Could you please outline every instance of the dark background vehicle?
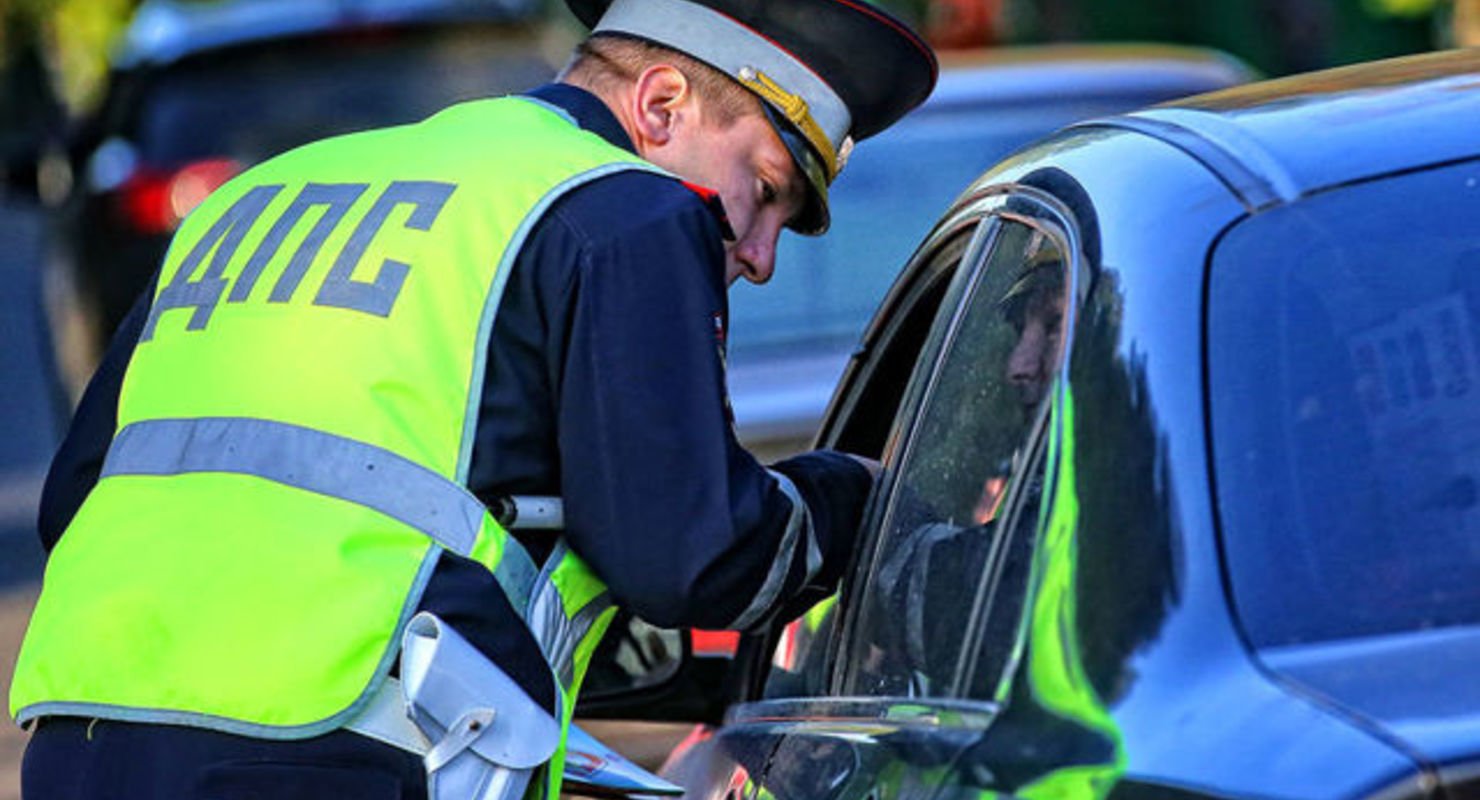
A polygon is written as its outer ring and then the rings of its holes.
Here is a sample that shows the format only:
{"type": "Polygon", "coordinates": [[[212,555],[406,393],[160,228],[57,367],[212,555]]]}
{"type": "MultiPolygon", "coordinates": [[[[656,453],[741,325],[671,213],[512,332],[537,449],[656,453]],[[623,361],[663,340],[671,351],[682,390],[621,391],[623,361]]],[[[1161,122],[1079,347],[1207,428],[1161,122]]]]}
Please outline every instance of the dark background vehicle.
{"type": "Polygon", "coordinates": [[[80,124],[69,142],[75,186],[61,214],[58,236],[64,261],[76,270],[83,298],[97,311],[96,345],[106,340],[156,270],[176,225],[205,195],[245,167],[313,139],[367,128],[415,121],[457,101],[503,94],[543,82],[555,71],[540,34],[541,6],[536,0],[357,0],[228,0],[224,1],[150,0],[139,7],[117,51],[99,109],[80,124]]]}
{"type": "Polygon", "coordinates": [[[1480,647],[1480,497],[1473,488],[1480,459],[1480,236],[1480,144],[1470,123],[1480,111],[1480,52],[1454,51],[1262,83],[1074,126],[988,171],[945,213],[884,301],[830,408],[820,442],[884,459],[886,474],[870,506],[863,545],[839,599],[777,645],[778,630],[741,641],[724,724],[667,769],[699,798],[1104,797],[1145,798],[1463,798],[1480,796],[1480,698],[1472,673],[1480,647]],[[1056,319],[1058,344],[1039,347],[1051,380],[1035,387],[1018,364],[1034,320],[1056,319]],[[1018,302],[1036,285],[1058,304],[1018,302]]]}

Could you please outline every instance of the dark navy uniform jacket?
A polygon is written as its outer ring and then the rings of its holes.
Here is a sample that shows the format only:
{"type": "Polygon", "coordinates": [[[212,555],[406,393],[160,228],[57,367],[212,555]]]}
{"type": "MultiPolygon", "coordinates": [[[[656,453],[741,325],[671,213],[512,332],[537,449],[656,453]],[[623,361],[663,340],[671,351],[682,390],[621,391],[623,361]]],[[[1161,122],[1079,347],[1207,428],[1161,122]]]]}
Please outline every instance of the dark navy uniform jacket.
{"type": "MultiPolygon", "coordinates": [[[[843,567],[871,481],[866,469],[840,453],[812,452],[771,467],[790,478],[805,501],[822,568],[808,580],[808,546],[783,547],[793,507],[772,475],[738,445],[729,419],[722,352],[727,310],[722,232],[728,230],[711,202],[673,178],[643,172],[622,172],[594,180],[558,200],[539,221],[513,264],[490,342],[468,488],[486,501],[505,494],[562,495],[571,546],[605,579],[616,601],[658,626],[716,628],[732,624],[759,594],[774,566],[786,577],[769,616],[793,616],[832,590],[843,567]]],[[[119,387],[147,313],[147,292],[127,317],[84,396],[44,487],[39,523],[43,545],[51,549],[94,484],[115,426],[119,387]]],[[[486,568],[445,553],[421,604],[455,626],[549,707],[554,686],[539,651],[486,568]]],[[[634,145],[599,98],[572,86],[552,83],[529,95],[565,111],[581,126],[630,151],[634,145]]],[[[550,546],[537,535],[520,535],[539,559],[550,546]]]]}

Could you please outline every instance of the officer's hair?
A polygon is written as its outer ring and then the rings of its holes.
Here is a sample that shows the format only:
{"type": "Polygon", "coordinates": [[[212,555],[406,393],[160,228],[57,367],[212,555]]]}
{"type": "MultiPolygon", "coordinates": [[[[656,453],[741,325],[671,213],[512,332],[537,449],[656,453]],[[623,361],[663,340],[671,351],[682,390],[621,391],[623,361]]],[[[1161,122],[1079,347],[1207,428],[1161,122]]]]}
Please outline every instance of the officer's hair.
{"type": "Polygon", "coordinates": [[[585,40],[576,48],[573,58],[561,74],[561,79],[601,91],[613,89],[623,83],[635,80],[645,69],[656,64],[668,64],[679,70],[704,102],[705,113],[722,129],[741,117],[762,113],[759,98],[720,71],[681,52],[643,40],[617,34],[598,33],[585,40]]]}

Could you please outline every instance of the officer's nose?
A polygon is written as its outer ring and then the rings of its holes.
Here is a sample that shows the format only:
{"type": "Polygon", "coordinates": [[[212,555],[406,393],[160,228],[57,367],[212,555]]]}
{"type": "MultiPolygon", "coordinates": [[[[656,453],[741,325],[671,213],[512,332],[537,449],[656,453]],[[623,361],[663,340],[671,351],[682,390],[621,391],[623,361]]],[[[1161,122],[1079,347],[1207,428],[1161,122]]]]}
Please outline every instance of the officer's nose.
{"type": "Polygon", "coordinates": [[[741,267],[741,275],[747,280],[757,285],[766,283],[774,273],[776,246],[779,233],[779,229],[754,231],[734,244],[732,256],[741,267]]]}

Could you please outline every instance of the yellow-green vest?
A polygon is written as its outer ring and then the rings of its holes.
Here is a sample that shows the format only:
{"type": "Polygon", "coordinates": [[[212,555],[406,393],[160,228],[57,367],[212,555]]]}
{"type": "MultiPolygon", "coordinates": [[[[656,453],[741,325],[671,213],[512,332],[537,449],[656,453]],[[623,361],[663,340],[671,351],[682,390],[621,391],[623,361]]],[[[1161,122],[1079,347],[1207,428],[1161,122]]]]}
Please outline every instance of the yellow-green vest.
{"type": "Polygon", "coordinates": [[[151,313],[121,387],[117,430],[100,479],[50,557],[43,590],[19,657],[9,707],[21,722],[54,713],[192,725],[263,737],[298,739],[335,729],[356,713],[381,682],[442,548],[474,558],[494,572],[541,642],[565,689],[567,717],[585,664],[610,616],[605,587],[563,547],[541,573],[465,486],[489,336],[509,267],[531,227],[552,202],[574,186],[618,170],[657,169],[575,125],[559,111],[527,98],[505,98],[459,104],[417,124],[333,138],[293,150],[251,169],[218,190],[184,222],[166,258],[151,313]]]}

